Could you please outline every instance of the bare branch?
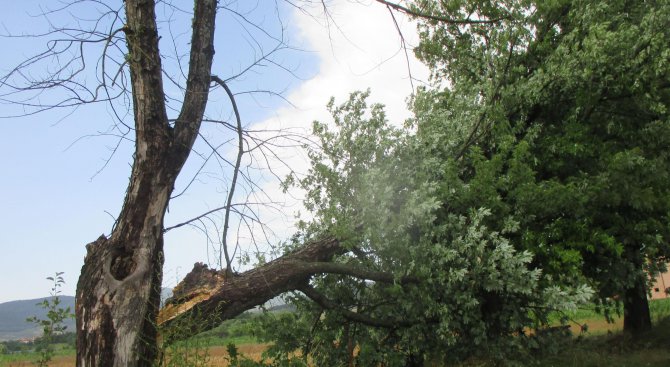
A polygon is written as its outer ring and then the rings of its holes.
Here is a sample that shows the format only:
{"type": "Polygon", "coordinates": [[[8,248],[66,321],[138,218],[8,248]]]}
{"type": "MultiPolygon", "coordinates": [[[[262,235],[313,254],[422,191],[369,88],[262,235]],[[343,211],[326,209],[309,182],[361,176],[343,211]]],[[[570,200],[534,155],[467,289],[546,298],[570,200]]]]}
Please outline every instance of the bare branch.
{"type": "Polygon", "coordinates": [[[219,85],[224,88],[232,104],[236,119],[237,124],[238,144],[238,150],[235,165],[233,171],[233,175],[228,194],[224,223],[222,238],[222,251],[225,256],[227,272],[232,272],[231,258],[229,254],[227,241],[230,216],[230,210],[237,182],[240,169],[241,160],[244,153],[243,139],[243,135],[241,119],[237,104],[234,96],[232,92],[225,82],[217,76],[211,76],[211,80],[215,82],[219,85]]]}
{"type": "MultiPolygon", "coordinates": [[[[174,131],[175,143],[174,148],[179,152],[190,151],[198,134],[207,102],[210,86],[210,78],[214,49],[214,34],[217,0],[196,0],[195,5],[194,19],[198,22],[193,22],[194,26],[191,44],[188,78],[186,84],[186,92],[183,99],[183,105],[175,124],[174,131]]],[[[180,168],[185,161],[185,156],[183,161],[175,162],[180,168]]]]}
{"type": "Polygon", "coordinates": [[[493,24],[499,22],[507,18],[489,19],[480,19],[476,20],[470,19],[454,19],[432,14],[420,12],[420,11],[408,8],[396,3],[384,0],[374,0],[379,3],[391,8],[402,13],[415,17],[424,19],[431,20],[442,23],[453,24],[493,24]]]}

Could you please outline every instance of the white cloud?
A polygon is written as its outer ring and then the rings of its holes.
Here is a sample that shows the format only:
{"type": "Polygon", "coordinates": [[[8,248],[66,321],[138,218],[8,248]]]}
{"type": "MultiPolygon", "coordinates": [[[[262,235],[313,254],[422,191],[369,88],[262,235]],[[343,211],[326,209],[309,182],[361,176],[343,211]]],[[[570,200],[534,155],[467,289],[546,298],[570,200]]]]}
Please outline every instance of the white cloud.
{"type": "MultiPolygon", "coordinates": [[[[254,130],[300,129],[306,133],[310,132],[313,120],[328,122],[331,118],[325,106],[331,97],[335,97],[336,102],[344,102],[352,91],[371,89],[369,102],[385,104],[389,122],[400,125],[411,114],[407,109],[406,99],[413,92],[409,76],[419,80],[426,80],[428,76],[427,68],[415,59],[411,49],[407,51],[409,65],[401,45],[401,40],[393,20],[386,8],[374,2],[367,5],[343,0],[328,2],[330,19],[309,17],[298,11],[293,14],[289,24],[297,28],[300,39],[293,42],[303,44],[307,51],[318,56],[318,70],[312,78],[304,82],[285,97],[295,106],[282,107],[272,113],[271,117],[250,126],[254,130]]],[[[267,180],[260,185],[270,199],[287,203],[282,215],[275,210],[259,207],[257,213],[276,235],[276,239],[285,239],[293,233],[293,217],[300,208],[301,193],[295,189],[290,196],[284,194],[276,180],[267,180]]],[[[193,260],[199,255],[190,250],[188,254],[175,256],[186,239],[179,235],[181,245],[172,246],[173,240],[166,244],[173,252],[166,257],[166,281],[170,276],[170,269],[181,269],[182,276],[189,270],[193,260]]],[[[294,149],[285,148],[272,150],[293,170],[304,174],[309,166],[304,153],[294,149]]],[[[417,43],[416,27],[400,14],[395,14],[406,41],[410,47],[417,43]]],[[[233,235],[241,235],[240,243],[247,243],[246,249],[252,251],[256,250],[249,244],[249,233],[233,231],[233,235]]],[[[289,173],[289,168],[273,164],[273,171],[281,178],[289,173]]],[[[265,238],[257,226],[254,231],[257,238],[265,238]]],[[[230,243],[236,243],[236,238],[229,238],[230,243]]],[[[176,281],[173,276],[171,284],[176,281]]]]}
{"type": "MultiPolygon", "coordinates": [[[[276,117],[265,122],[267,124],[274,124],[279,121],[283,124],[303,126],[315,119],[328,120],[325,105],[331,96],[340,101],[345,100],[350,92],[371,88],[371,101],[385,103],[390,121],[399,122],[409,116],[405,100],[412,91],[409,75],[416,79],[426,80],[428,75],[427,68],[415,59],[411,49],[407,50],[408,62],[392,17],[386,8],[374,2],[368,5],[346,1],[337,1],[329,5],[330,20],[307,17],[297,11],[293,18],[294,24],[312,52],[318,55],[320,65],[318,74],[291,93],[287,98],[299,108],[283,108],[276,112],[276,117]]],[[[402,14],[394,14],[409,48],[416,44],[418,38],[415,25],[411,23],[402,14]]]]}
{"type": "MultiPolygon", "coordinates": [[[[303,83],[287,97],[296,107],[283,107],[276,111],[272,117],[256,125],[254,129],[300,128],[310,132],[312,120],[327,122],[331,119],[325,106],[331,97],[335,97],[336,102],[344,102],[352,91],[370,89],[371,95],[368,102],[385,104],[389,122],[399,125],[410,116],[406,101],[417,81],[410,82],[410,75],[419,81],[428,79],[428,69],[415,58],[411,49],[405,53],[393,19],[387,9],[374,2],[368,5],[346,1],[337,1],[329,5],[330,19],[308,17],[296,11],[292,24],[298,27],[300,35],[310,51],[318,54],[319,64],[317,75],[303,83]]],[[[415,24],[400,14],[394,14],[408,47],[416,44],[418,37],[415,24]]],[[[307,163],[303,156],[293,151],[286,150],[277,152],[296,172],[307,172],[307,163]]],[[[283,195],[275,182],[264,185],[264,189],[274,197],[283,195]]],[[[288,169],[280,170],[279,174],[288,174],[288,169]]],[[[275,230],[280,233],[288,230],[284,228],[275,230]]],[[[293,196],[301,196],[295,190],[293,196]]],[[[295,213],[285,213],[290,217],[295,213]]],[[[285,222],[279,221],[284,227],[285,222]]]]}

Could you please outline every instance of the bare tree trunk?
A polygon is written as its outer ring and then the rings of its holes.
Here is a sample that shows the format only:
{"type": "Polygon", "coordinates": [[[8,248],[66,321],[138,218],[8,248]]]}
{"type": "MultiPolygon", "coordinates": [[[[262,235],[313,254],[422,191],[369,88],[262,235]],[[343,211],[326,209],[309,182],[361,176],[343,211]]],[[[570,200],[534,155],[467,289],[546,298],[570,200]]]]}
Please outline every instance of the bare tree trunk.
{"type": "Polygon", "coordinates": [[[639,247],[629,242],[626,247],[625,254],[627,260],[631,262],[640,273],[634,273],[635,281],[632,286],[626,289],[624,293],[623,303],[624,307],[624,332],[634,335],[638,335],[650,330],[652,326],[648,300],[647,297],[648,292],[646,278],[641,269],[643,269],[645,260],[642,255],[639,247]]]}
{"type": "Polygon", "coordinates": [[[639,279],[634,286],[626,290],[623,301],[624,307],[624,331],[633,335],[638,335],[647,331],[651,330],[652,326],[648,299],[647,298],[647,289],[645,279],[639,279]]]}
{"type": "Polygon", "coordinates": [[[164,98],[154,0],[125,0],[126,24],[124,28],[128,49],[128,58],[131,77],[136,139],[132,173],[123,206],[115,227],[109,238],[102,237],[87,246],[87,253],[77,287],[76,315],[77,319],[77,366],[151,366],[157,354],[156,339],[156,316],[158,311],[163,261],[163,219],[175,181],[190,152],[200,126],[207,101],[213,52],[213,37],[216,0],[196,0],[188,79],[182,109],[173,128],[169,125],[164,98]]]}

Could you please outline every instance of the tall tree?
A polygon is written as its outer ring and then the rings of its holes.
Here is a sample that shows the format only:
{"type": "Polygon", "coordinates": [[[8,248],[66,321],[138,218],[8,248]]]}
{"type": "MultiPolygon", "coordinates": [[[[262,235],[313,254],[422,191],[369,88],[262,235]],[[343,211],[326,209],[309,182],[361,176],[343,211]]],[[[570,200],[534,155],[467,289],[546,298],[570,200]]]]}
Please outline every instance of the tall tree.
{"type": "Polygon", "coordinates": [[[519,227],[515,221],[491,220],[492,212],[484,201],[466,206],[452,202],[451,190],[491,190],[486,181],[466,183],[440,175],[446,165],[408,129],[393,128],[386,120],[382,105],[368,106],[365,93],[355,93],[341,106],[330,105],[334,123],[315,123],[314,131],[321,141],[322,150],[311,152],[312,170],[300,183],[308,192],[306,206],[314,211],[314,220],[304,225],[306,236],[323,232],[348,234],[342,245],[351,251],[337,255],[335,263],[390,273],[392,282],[330,274],[317,276],[292,298],[299,311],[293,315],[264,321],[266,337],[278,344],[272,351],[278,359],[289,359],[298,347],[302,356],[321,365],[348,364],[373,365],[383,363],[390,366],[421,365],[426,361],[437,363],[479,355],[491,358],[525,355],[528,339],[518,333],[525,327],[539,327],[550,309],[569,309],[592,295],[588,287],[568,289],[555,286],[543,278],[542,271],[531,263],[533,256],[529,251],[516,251],[509,241],[519,227]]]}
{"type": "Polygon", "coordinates": [[[416,8],[446,17],[467,14],[476,19],[503,19],[494,26],[443,26],[426,20],[421,27],[423,35],[417,54],[433,68],[435,81],[448,80],[448,88],[426,95],[420,105],[420,133],[438,156],[453,160],[456,176],[467,182],[487,181],[490,192],[455,193],[453,201],[480,202],[487,199],[496,219],[510,216],[519,222],[522,230],[514,242],[518,248],[534,251],[537,263],[559,281],[571,283],[583,275],[592,280],[602,300],[619,296],[624,305],[624,330],[637,333],[651,328],[647,298],[649,274],[657,271],[670,255],[669,209],[670,204],[668,147],[670,88],[668,32],[663,20],[670,12],[668,1],[641,2],[629,1],[569,1],[543,2],[511,1],[472,1],[450,4],[416,1],[416,8]],[[439,132],[455,127],[461,131],[459,140],[439,132]]]}
{"type": "Polygon", "coordinates": [[[177,177],[190,153],[201,124],[208,97],[214,48],[214,30],[217,0],[195,0],[188,76],[182,109],[173,125],[168,120],[164,96],[161,60],[154,1],[130,0],[125,2],[126,21],[123,30],[126,36],[132,91],[136,139],[132,173],[121,213],[109,238],[102,237],[87,246],[87,254],[77,288],[77,366],[151,366],[156,356],[156,317],[159,306],[162,280],[164,215],[177,177]]]}

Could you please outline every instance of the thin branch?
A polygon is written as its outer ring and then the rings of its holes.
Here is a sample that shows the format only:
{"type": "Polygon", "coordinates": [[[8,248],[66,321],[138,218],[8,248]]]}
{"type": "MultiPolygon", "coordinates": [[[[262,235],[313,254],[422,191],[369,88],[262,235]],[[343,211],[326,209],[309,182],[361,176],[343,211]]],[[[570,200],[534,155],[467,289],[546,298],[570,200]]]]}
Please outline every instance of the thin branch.
{"type": "Polygon", "coordinates": [[[436,15],[425,13],[420,12],[403,6],[398,4],[383,0],[374,0],[379,3],[391,8],[402,13],[415,17],[431,20],[443,23],[452,24],[493,24],[499,22],[507,18],[487,19],[480,20],[462,19],[454,19],[436,15]]]}
{"type": "Polygon", "coordinates": [[[411,87],[412,93],[413,94],[415,90],[411,70],[410,60],[407,49],[406,41],[395,16],[390,5],[387,5],[387,9],[388,9],[396,29],[400,38],[401,44],[401,48],[403,49],[406,61],[409,79],[411,87]]]}
{"type": "Polygon", "coordinates": [[[356,278],[384,283],[390,283],[407,284],[419,282],[417,278],[411,276],[395,277],[392,273],[370,270],[363,268],[341,263],[325,262],[312,262],[306,263],[300,262],[296,262],[296,266],[299,266],[308,271],[315,274],[320,273],[337,274],[351,276],[356,278]]]}
{"type": "Polygon", "coordinates": [[[231,102],[237,122],[238,144],[238,149],[237,156],[229,191],[226,205],[227,209],[225,213],[224,226],[222,236],[222,251],[225,256],[227,272],[232,272],[232,267],[230,255],[229,256],[227,245],[227,239],[229,226],[230,210],[239,174],[242,157],[244,153],[243,138],[243,134],[240,114],[238,108],[234,95],[225,82],[217,76],[211,76],[211,80],[224,88],[231,102]]]}

